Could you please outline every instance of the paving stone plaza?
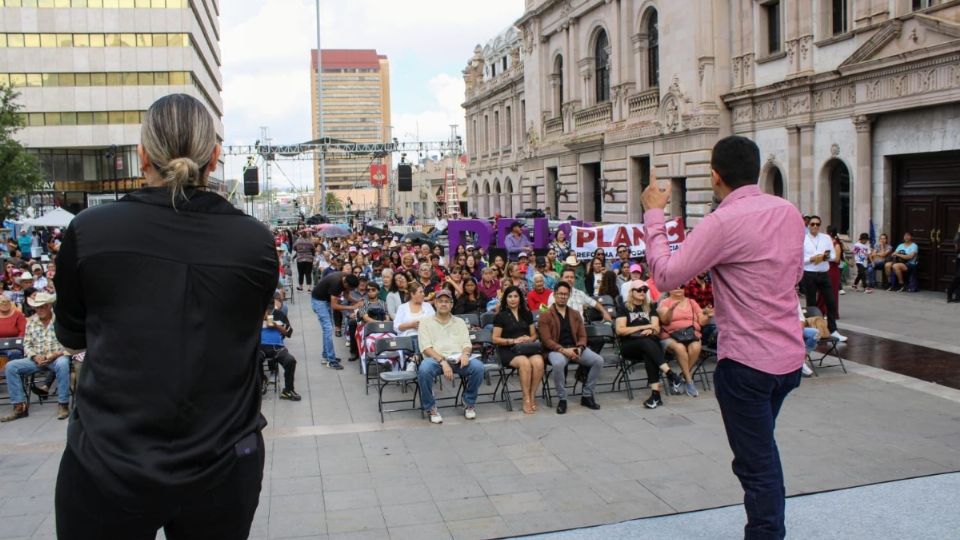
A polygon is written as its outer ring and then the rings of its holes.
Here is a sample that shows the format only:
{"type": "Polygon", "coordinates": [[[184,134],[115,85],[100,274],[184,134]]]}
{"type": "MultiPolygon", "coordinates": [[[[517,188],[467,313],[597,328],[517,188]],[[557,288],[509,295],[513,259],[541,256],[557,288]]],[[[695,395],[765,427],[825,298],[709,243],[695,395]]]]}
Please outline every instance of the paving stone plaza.
{"type": "MultiPolygon", "coordinates": [[[[648,410],[622,392],[599,395],[602,410],[589,412],[574,400],[564,417],[543,405],[535,415],[507,411],[502,403],[480,403],[478,420],[468,422],[455,408],[442,409],[444,424],[433,426],[416,411],[392,412],[381,425],[374,392],[367,396],[355,363],[338,372],[320,366],[321,333],[305,292],[289,308],[295,334],[288,344],[298,360],[297,387],[303,402],[281,401],[271,389],[264,398],[263,412],[268,420],[265,480],[251,538],[462,539],[508,537],[573,529],[558,538],[737,538],[743,534],[742,490],[730,469],[731,456],[713,393],[703,390],[698,398],[671,395],[663,408],[648,410]],[[689,514],[684,513],[730,506],[726,510],[689,514]]],[[[808,379],[788,399],[779,420],[777,434],[785,470],[788,497],[960,471],[960,391],[871,366],[872,358],[847,358],[847,375],[838,368],[821,369],[819,377],[808,379]]],[[[788,500],[788,535],[797,538],[878,538],[871,531],[906,530],[923,538],[945,538],[960,525],[942,509],[959,491],[958,474],[788,500]],[[937,489],[936,504],[922,504],[937,489]]],[[[54,539],[53,491],[66,425],[56,418],[55,405],[34,403],[29,418],[0,426],[0,519],[0,538],[54,539]]],[[[841,301],[841,329],[852,328],[932,347],[956,360],[957,348],[948,343],[951,307],[933,295],[877,293],[869,296],[847,294],[841,301]],[[902,329],[902,314],[916,311],[916,329],[902,329]]],[[[886,358],[907,366],[920,358],[886,358]]],[[[387,396],[400,397],[398,389],[387,389],[387,396]]],[[[442,395],[453,395],[448,384],[442,395]]]]}

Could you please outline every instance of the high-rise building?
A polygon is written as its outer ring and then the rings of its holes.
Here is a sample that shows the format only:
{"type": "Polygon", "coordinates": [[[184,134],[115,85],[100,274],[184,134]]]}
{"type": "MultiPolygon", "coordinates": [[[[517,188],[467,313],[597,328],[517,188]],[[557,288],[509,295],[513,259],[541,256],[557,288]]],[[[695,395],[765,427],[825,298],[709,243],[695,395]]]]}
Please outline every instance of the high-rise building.
{"type": "MultiPolygon", "coordinates": [[[[177,92],[195,96],[208,107],[216,122],[218,135],[223,138],[223,112],[219,21],[219,0],[0,0],[0,83],[16,87],[27,127],[16,134],[21,143],[38,154],[49,183],[45,192],[32,198],[43,197],[43,204],[56,204],[74,212],[106,201],[143,185],[136,151],[143,114],[160,97],[177,92]]],[[[211,177],[212,188],[223,191],[222,165],[211,177]]]]}
{"type": "MultiPolygon", "coordinates": [[[[322,103],[323,136],[351,142],[364,143],[384,142],[390,140],[390,91],[389,62],[386,56],[369,49],[353,50],[323,49],[321,59],[323,88],[322,103]]],[[[373,194],[370,188],[370,156],[352,157],[328,155],[325,164],[325,177],[328,190],[354,190],[348,195],[355,201],[365,199],[373,194]]],[[[312,121],[314,138],[320,138],[317,109],[317,52],[314,48],[311,52],[311,69],[312,121]]],[[[320,165],[318,160],[315,167],[315,191],[320,192],[320,165]]],[[[339,197],[345,201],[348,193],[338,193],[339,197]]]]}

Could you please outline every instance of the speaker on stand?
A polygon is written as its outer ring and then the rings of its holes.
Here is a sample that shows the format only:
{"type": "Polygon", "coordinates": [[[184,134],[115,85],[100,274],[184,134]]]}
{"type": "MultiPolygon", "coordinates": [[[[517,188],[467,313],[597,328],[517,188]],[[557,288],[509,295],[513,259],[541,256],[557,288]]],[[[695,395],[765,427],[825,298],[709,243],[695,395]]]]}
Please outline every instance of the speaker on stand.
{"type": "Polygon", "coordinates": [[[412,191],[412,167],[408,164],[399,164],[397,169],[398,191],[405,191],[407,192],[412,191]]]}

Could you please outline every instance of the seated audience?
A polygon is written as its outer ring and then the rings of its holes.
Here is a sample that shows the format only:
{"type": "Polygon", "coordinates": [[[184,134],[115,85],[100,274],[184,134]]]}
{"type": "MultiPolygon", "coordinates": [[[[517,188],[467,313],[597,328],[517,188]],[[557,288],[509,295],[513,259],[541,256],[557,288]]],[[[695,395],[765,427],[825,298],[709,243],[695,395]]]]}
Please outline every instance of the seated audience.
{"type": "Polygon", "coordinates": [[[484,377],[484,365],[478,358],[471,358],[472,347],[467,326],[463,320],[452,316],[451,312],[454,302],[452,293],[446,289],[438,291],[435,301],[436,312],[433,316],[421,319],[418,330],[420,351],[423,357],[419,367],[418,376],[422,408],[428,415],[431,423],[438,424],[443,420],[437,409],[432,387],[434,380],[441,374],[447,379],[452,381],[454,373],[460,374],[465,386],[463,397],[465,406],[464,415],[467,420],[476,419],[476,401],[480,385],[484,377]]]}
{"type": "Polygon", "coordinates": [[[887,275],[891,276],[890,283],[888,290],[893,289],[893,276],[895,275],[898,286],[897,291],[902,292],[906,290],[908,284],[905,281],[909,270],[916,270],[919,260],[918,246],[912,240],[912,235],[909,231],[903,234],[903,243],[898,245],[891,256],[891,262],[885,263],[885,270],[887,275]]]}
{"type": "Polygon", "coordinates": [[[698,360],[701,350],[701,327],[710,319],[695,301],[685,297],[683,288],[679,287],[670,291],[668,296],[659,303],[657,311],[661,324],[661,343],[664,349],[673,353],[677,359],[684,377],[686,393],[692,397],[698,396],[698,392],[692,380],[691,370],[698,360]]]}
{"type": "Polygon", "coordinates": [[[615,325],[616,334],[620,337],[621,355],[631,363],[644,362],[649,386],[652,391],[651,395],[644,403],[645,408],[654,409],[663,404],[661,393],[660,373],[664,373],[677,393],[683,382],[669,367],[665,360],[659,337],[660,327],[656,305],[649,300],[649,287],[641,279],[628,283],[630,295],[625,303],[618,307],[615,325]]]}
{"type": "Polygon", "coordinates": [[[537,408],[534,396],[543,376],[544,368],[544,360],[539,351],[533,352],[515,346],[537,342],[536,330],[532,316],[524,300],[522,291],[516,285],[505,288],[503,295],[503,305],[494,320],[494,326],[492,334],[492,341],[498,348],[498,353],[502,365],[518,370],[524,402],[523,411],[528,414],[534,413],[537,408]]]}
{"type": "Polygon", "coordinates": [[[57,340],[54,329],[53,305],[57,297],[44,292],[40,292],[28,301],[37,313],[27,321],[24,338],[24,358],[9,361],[5,367],[9,397],[14,409],[10,415],[0,418],[0,422],[7,422],[27,417],[29,413],[22,377],[43,371],[54,371],[57,384],[58,411],[57,418],[61,420],[69,417],[70,383],[70,355],[57,340]]]}
{"type": "Polygon", "coordinates": [[[527,305],[531,312],[541,311],[546,309],[550,296],[554,291],[545,286],[545,276],[539,273],[535,273],[532,280],[533,288],[527,293],[527,305]]]}
{"type": "MultiPolygon", "coordinates": [[[[301,401],[301,396],[294,390],[294,378],[297,361],[285,346],[284,340],[292,335],[293,330],[285,313],[281,310],[272,305],[265,313],[261,331],[261,338],[258,353],[260,363],[267,362],[271,372],[277,369],[277,364],[283,368],[284,380],[284,387],[280,394],[281,399],[296,401],[301,401]]],[[[266,385],[262,390],[266,392],[266,385]]]]}
{"type": "Polygon", "coordinates": [[[565,414],[567,409],[566,392],[566,369],[570,361],[576,363],[588,371],[581,401],[582,406],[595,410],[601,408],[595,398],[595,388],[603,367],[604,361],[600,355],[587,347],[587,337],[583,319],[579,312],[567,308],[567,302],[570,297],[572,288],[567,282],[559,282],[554,292],[555,303],[540,315],[539,326],[543,347],[547,354],[547,359],[552,367],[552,376],[558,399],[557,414],[565,414]]]}

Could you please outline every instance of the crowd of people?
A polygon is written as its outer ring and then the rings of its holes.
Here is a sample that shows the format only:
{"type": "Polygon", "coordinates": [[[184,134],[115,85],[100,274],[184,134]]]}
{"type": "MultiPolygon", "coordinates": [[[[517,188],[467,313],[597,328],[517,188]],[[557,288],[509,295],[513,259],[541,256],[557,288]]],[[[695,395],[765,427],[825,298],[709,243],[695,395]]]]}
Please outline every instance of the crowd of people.
{"type": "MultiPolygon", "coordinates": [[[[444,371],[442,359],[430,354],[422,339],[424,322],[449,327],[448,315],[484,315],[500,363],[517,371],[525,413],[532,414],[538,410],[537,390],[548,366],[558,399],[556,412],[563,415],[567,409],[567,365],[576,364],[583,376],[582,407],[600,409],[595,390],[604,363],[598,348],[587,343],[585,324],[608,323],[621,342],[623,354],[629,362],[646,365],[652,392],[644,404],[651,409],[662,405],[661,377],[675,394],[699,395],[691,375],[702,353],[701,343],[717,339],[712,319],[714,303],[709,275],[704,272],[679,289],[660,292],[641,258],[631,259],[629,245],[620,245],[611,261],[600,248],[590,260],[578,261],[563,230],[558,230],[546,250],[536,255],[519,222],[512,223],[503,250],[490,252],[474,244],[459,245],[454,253],[448,253],[438,244],[400,240],[381,231],[359,231],[341,238],[324,238],[311,228],[274,231],[282,271],[289,269],[292,290],[308,292],[322,331],[323,347],[322,364],[339,371],[346,363],[335,354],[334,339],[345,339],[350,354],[346,362],[355,362],[372,349],[372,341],[363,339],[363,325],[372,322],[392,322],[393,335],[412,336],[419,342],[422,407],[432,422],[441,422],[427,379],[444,371]],[[665,360],[675,356],[680,371],[672,371],[665,360]]],[[[443,356],[458,356],[457,342],[445,342],[446,334],[435,349],[443,356]]],[[[476,417],[470,383],[465,395],[467,417],[476,417]]],[[[295,400],[291,376],[281,397],[295,400]]],[[[467,380],[476,373],[470,366],[475,357],[461,367],[467,380]]],[[[271,328],[270,347],[277,347],[276,331],[271,328]]],[[[280,320],[274,311],[271,325],[280,320]]],[[[408,369],[416,369],[413,363],[404,363],[408,369]]],[[[435,335],[427,343],[438,342],[435,335]]]]}
{"type": "Polygon", "coordinates": [[[12,409],[9,414],[0,417],[0,422],[8,422],[29,416],[29,403],[27,392],[32,392],[42,399],[56,392],[58,407],[57,418],[62,420],[68,418],[71,389],[71,376],[82,364],[59,343],[55,334],[53,307],[57,297],[54,282],[56,259],[62,236],[61,229],[43,229],[31,230],[22,226],[16,236],[0,243],[4,258],[3,272],[0,276],[2,291],[0,298],[0,340],[23,339],[20,346],[0,350],[0,356],[7,360],[3,368],[12,409]]]}

